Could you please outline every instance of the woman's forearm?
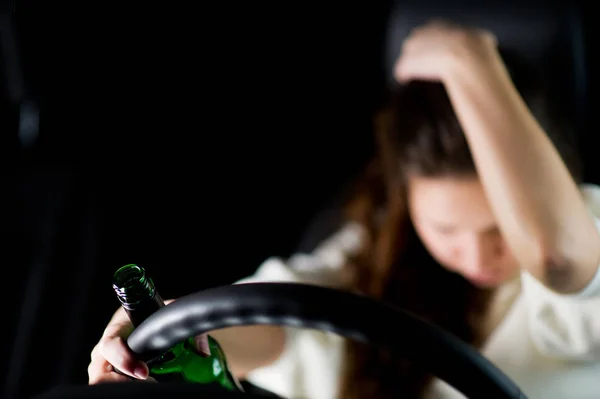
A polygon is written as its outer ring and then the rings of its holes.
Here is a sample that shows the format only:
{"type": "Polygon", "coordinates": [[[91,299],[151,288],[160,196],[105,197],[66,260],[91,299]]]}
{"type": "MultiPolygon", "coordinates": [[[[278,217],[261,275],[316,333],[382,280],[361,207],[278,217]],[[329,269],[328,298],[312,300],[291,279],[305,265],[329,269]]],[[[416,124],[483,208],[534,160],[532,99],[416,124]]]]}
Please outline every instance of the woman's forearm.
{"type": "MultiPolygon", "coordinates": [[[[233,327],[215,331],[208,333],[218,341],[225,353],[231,371],[237,378],[242,379],[246,378],[247,374],[256,369],[267,366],[277,360],[283,352],[285,345],[285,332],[283,328],[276,326],[260,326],[233,327]]],[[[165,304],[173,303],[174,299],[165,300],[165,304]]]]}
{"type": "Polygon", "coordinates": [[[478,61],[460,63],[444,82],[468,141],[482,182],[504,237],[517,259],[530,273],[551,289],[565,293],[578,291],[588,283],[596,272],[600,258],[600,237],[576,184],[570,175],[567,168],[547,135],[531,113],[514,86],[499,56],[486,64],[478,61]]]}
{"type": "Polygon", "coordinates": [[[246,326],[244,327],[234,327],[226,329],[214,331],[209,334],[219,342],[225,353],[231,370],[234,375],[240,379],[244,379],[253,370],[270,365],[279,358],[283,351],[285,346],[285,332],[282,327],[274,326],[246,326]]]}

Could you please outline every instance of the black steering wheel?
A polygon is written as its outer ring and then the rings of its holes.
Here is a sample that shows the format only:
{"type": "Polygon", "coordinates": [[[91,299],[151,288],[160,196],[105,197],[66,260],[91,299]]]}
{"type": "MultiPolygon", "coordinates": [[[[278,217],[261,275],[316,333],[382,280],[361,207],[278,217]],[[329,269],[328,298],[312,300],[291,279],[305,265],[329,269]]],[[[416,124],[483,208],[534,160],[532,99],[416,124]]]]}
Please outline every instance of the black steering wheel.
{"type": "MultiPolygon", "coordinates": [[[[287,283],[252,283],[215,288],[186,296],[154,313],[131,334],[126,343],[141,359],[148,360],[170,348],[176,343],[196,335],[227,327],[266,324],[308,328],[333,332],[348,338],[390,348],[423,367],[432,374],[446,381],[469,398],[502,399],[527,399],[520,389],[505,375],[476,351],[452,335],[406,312],[365,296],[311,285],[287,283]]],[[[228,397],[248,398],[254,395],[208,392],[201,386],[177,387],[169,397],[187,398],[187,392],[201,398],[228,397]]],[[[119,387],[128,398],[135,392],[149,392],[156,388],[155,384],[135,382],[128,384],[115,384],[111,398],[119,397],[119,387]]],[[[63,396],[59,397],[104,397],[100,393],[110,391],[113,387],[84,387],[91,393],[94,388],[99,396],[87,395],[77,392],[78,396],[63,396]]],[[[172,387],[160,387],[163,391],[172,387]]]]}

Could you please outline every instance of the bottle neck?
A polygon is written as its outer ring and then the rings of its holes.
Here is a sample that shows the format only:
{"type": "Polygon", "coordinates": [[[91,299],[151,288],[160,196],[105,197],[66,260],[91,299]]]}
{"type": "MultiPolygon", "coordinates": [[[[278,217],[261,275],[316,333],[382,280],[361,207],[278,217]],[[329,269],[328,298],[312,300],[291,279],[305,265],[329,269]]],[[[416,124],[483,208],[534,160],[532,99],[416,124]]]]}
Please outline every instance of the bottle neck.
{"type": "Polygon", "coordinates": [[[157,291],[152,280],[146,276],[146,272],[143,268],[133,264],[129,264],[122,267],[115,272],[113,282],[113,288],[118,298],[133,324],[134,328],[142,323],[145,319],[165,305],[163,300],[157,291]]]}

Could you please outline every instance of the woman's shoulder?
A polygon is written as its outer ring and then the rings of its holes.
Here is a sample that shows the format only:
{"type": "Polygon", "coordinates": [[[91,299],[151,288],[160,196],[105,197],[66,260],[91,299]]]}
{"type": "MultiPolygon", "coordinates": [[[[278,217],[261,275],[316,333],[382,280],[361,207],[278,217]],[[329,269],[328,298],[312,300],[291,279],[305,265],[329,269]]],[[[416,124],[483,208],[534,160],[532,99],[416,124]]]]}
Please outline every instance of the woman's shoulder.
{"type": "Polygon", "coordinates": [[[366,233],[364,228],[356,223],[348,222],[332,235],[315,248],[311,253],[295,253],[287,259],[275,257],[269,258],[260,265],[254,274],[239,281],[236,283],[270,282],[294,282],[327,286],[338,288],[346,286],[351,277],[351,271],[348,264],[350,258],[360,250],[366,233]]]}

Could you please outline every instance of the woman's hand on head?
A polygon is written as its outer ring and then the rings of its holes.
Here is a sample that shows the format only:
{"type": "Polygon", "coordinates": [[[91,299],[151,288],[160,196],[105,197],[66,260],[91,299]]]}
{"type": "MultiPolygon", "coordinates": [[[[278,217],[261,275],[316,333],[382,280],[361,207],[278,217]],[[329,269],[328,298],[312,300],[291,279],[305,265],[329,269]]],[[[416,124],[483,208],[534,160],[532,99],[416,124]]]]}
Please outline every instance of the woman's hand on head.
{"type": "Polygon", "coordinates": [[[394,69],[394,78],[401,83],[413,80],[423,80],[444,82],[459,64],[474,62],[483,65],[498,57],[496,38],[490,32],[480,29],[464,27],[443,21],[435,20],[414,29],[404,41],[402,47],[400,55],[396,62],[394,69]]]}

